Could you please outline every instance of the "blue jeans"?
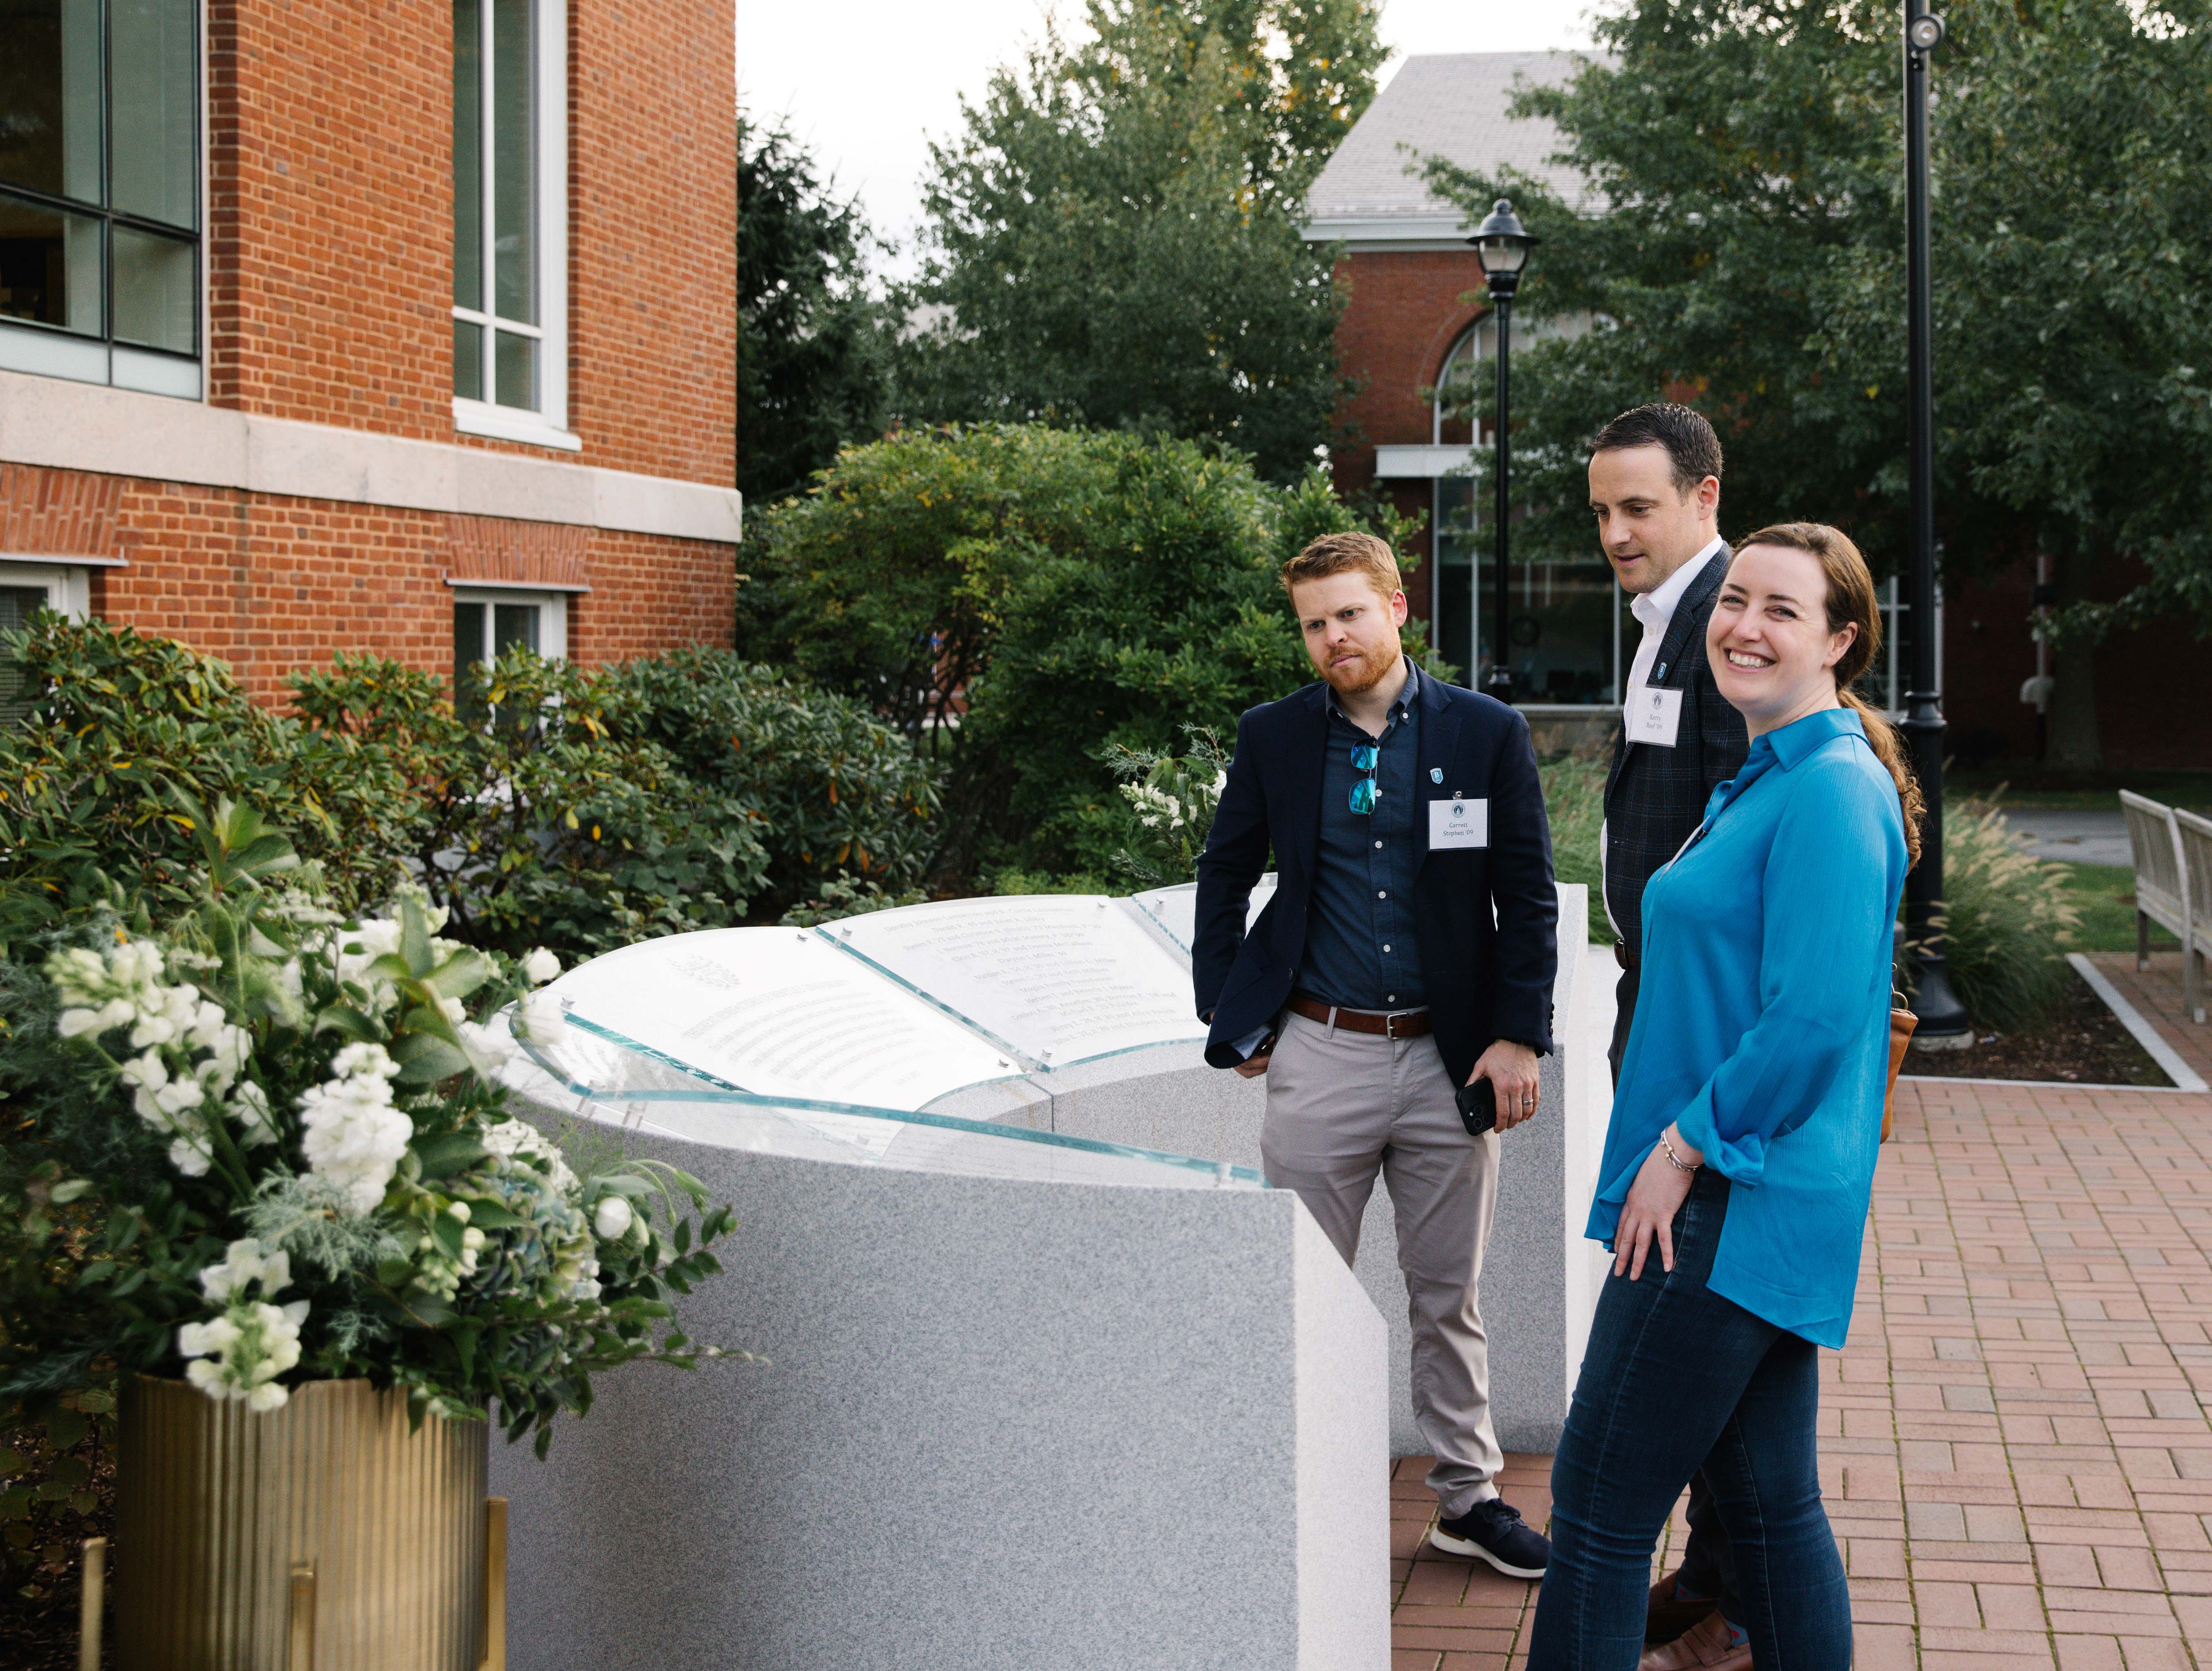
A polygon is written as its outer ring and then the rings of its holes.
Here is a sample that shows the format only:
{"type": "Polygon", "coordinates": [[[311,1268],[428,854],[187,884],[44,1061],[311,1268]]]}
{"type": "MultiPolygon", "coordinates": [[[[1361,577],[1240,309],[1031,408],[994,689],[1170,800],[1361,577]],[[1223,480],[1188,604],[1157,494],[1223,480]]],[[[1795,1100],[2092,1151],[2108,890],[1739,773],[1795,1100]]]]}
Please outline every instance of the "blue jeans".
{"type": "Polygon", "coordinates": [[[1707,1285],[1726,1213],[1730,1184],[1709,1167],[1699,1173],[1673,1225],[1675,1269],[1663,1272],[1655,1246],[1639,1280],[1607,1276],[1553,1473],[1552,1556],[1540,1595],[1528,1671],[1632,1671],[1642,1652],[1652,1550],[1686,1482],[1702,1467],[1735,1554],[1735,1575],[1756,1665],[1763,1671],[1848,1671],[1852,1652],[1847,1583],[1820,1498],[1816,1462],[1817,1348],[1710,1291],[1707,1285]]]}

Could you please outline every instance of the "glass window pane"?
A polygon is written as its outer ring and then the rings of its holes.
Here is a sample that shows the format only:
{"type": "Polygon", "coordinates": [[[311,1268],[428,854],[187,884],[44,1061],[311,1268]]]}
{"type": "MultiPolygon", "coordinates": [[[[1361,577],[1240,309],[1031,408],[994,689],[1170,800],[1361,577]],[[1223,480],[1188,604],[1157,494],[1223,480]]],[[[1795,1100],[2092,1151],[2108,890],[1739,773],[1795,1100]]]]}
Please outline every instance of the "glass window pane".
{"type": "Polygon", "coordinates": [[[0,178],[40,191],[95,204],[101,202],[100,146],[100,38],[98,0],[6,0],[0,7],[0,178]]]}
{"type": "Polygon", "coordinates": [[[115,337],[118,340],[183,353],[194,352],[196,346],[196,247],[191,242],[151,234],[118,224],[113,229],[115,337]]]}
{"type": "Polygon", "coordinates": [[[1436,482],[1432,552],[1437,568],[1432,643],[1449,665],[1450,680],[1474,688],[1476,682],[1470,664],[1477,606],[1474,592],[1476,533],[1475,481],[1468,477],[1443,477],[1436,482]]]}
{"type": "Polygon", "coordinates": [[[482,30],[481,0],[454,0],[453,164],[454,216],[454,305],[473,310],[483,309],[482,195],[483,191],[482,30]]]}
{"type": "Polygon", "coordinates": [[[454,393],[464,398],[481,400],[484,398],[483,378],[483,327],[456,320],[453,328],[454,349],[453,363],[454,393]]]}
{"type": "Polygon", "coordinates": [[[477,703],[464,701],[460,694],[470,666],[486,659],[487,608],[482,602],[456,602],[454,605],[454,641],[452,694],[457,713],[465,716],[482,711],[477,703]]]}
{"type": "Polygon", "coordinates": [[[101,331],[100,223],[93,217],[73,216],[0,196],[0,316],[38,322],[94,336],[101,331]]]}
{"type": "Polygon", "coordinates": [[[534,411],[538,409],[538,340],[501,331],[496,335],[495,388],[498,404],[534,411]]]}
{"type": "Polygon", "coordinates": [[[119,210],[188,228],[198,227],[196,0],[110,0],[112,133],[112,204],[119,210]]]}
{"type": "Polygon", "coordinates": [[[495,608],[494,640],[495,654],[503,654],[511,649],[520,647],[537,653],[539,649],[539,622],[541,609],[538,605],[499,604],[495,608]]]}
{"type": "MultiPolygon", "coordinates": [[[[1613,690],[1612,623],[1617,604],[1612,569],[1601,556],[1577,562],[1513,561],[1508,651],[1516,702],[1548,704],[1597,705],[1618,700],[1613,690]]],[[[1484,550],[1476,565],[1481,651],[1478,676],[1486,683],[1496,647],[1494,550],[1484,550]]]]}
{"type": "Polygon", "coordinates": [[[538,324],[535,179],[536,87],[533,34],[534,0],[492,0],[493,105],[491,131],[495,225],[495,309],[501,317],[527,324],[538,324]]]}
{"type": "MultiPolygon", "coordinates": [[[[0,586],[0,633],[21,631],[49,600],[45,587],[0,586]]],[[[7,653],[5,643],[0,641],[0,722],[19,719],[29,706],[25,670],[21,661],[7,653]]]]}

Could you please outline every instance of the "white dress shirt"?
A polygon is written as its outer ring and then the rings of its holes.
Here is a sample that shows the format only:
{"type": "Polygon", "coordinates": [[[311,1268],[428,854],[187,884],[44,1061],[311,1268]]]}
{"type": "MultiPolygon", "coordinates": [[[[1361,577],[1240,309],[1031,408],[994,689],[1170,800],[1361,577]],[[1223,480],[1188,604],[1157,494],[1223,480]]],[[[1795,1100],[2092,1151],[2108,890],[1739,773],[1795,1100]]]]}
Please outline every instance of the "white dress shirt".
{"type": "MultiPolygon", "coordinates": [[[[1649,683],[1656,659],[1682,596],[1708,563],[1715,558],[1723,548],[1723,541],[1717,536],[1651,592],[1633,597],[1630,610],[1643,627],[1643,636],[1632,659],[1623,696],[1624,709],[1649,683]]],[[[1611,913],[1609,898],[1603,898],[1607,834],[1601,823],[1600,842],[1601,900],[1617,937],[1620,929],[1611,913]]]]}

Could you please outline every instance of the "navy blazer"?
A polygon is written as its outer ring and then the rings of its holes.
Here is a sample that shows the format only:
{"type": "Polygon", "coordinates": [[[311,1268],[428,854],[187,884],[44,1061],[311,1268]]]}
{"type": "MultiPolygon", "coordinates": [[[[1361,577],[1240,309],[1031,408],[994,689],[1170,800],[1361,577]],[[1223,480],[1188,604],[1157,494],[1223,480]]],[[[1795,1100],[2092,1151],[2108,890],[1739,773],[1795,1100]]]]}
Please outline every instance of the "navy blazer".
{"type": "MultiPolygon", "coordinates": [[[[1557,911],[1547,818],[1528,725],[1520,713],[1492,698],[1425,676],[1420,684],[1415,792],[1425,800],[1488,799],[1489,847],[1427,853],[1428,812],[1416,815],[1413,837],[1425,849],[1416,873],[1414,907],[1434,1035],[1455,1085],[1465,1083],[1484,1048],[1502,1037],[1550,1051],[1557,911]]],[[[1273,1023],[1289,997],[1304,953],[1318,847],[1328,720],[1325,686],[1317,683],[1242,715],[1227,779],[1197,873],[1193,968],[1198,1014],[1211,1022],[1206,1059],[1218,1068],[1237,1065],[1235,1042],[1273,1023]],[[1273,849],[1279,890],[1246,933],[1249,896],[1273,849]]]]}

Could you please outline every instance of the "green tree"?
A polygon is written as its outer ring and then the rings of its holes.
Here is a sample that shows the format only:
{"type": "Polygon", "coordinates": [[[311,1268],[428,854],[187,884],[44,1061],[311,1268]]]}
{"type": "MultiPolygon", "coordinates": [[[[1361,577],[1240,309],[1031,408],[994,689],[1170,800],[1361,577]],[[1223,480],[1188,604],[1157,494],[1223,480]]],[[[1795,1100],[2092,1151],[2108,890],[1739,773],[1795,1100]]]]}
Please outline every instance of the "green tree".
{"type": "Polygon", "coordinates": [[[787,665],[827,688],[850,691],[884,714],[947,770],[939,872],[957,880],[990,863],[1105,874],[1125,840],[1111,751],[1171,749],[1192,724],[1229,736],[1243,709],[1291,690],[1311,676],[1279,581],[1279,562],[1318,534],[1357,526],[1316,469],[1287,489],[1263,483],[1245,459],[1195,443],[1025,425],[902,433],[844,453],[810,493],[764,511],[749,537],[750,582],[740,592],[741,653],[787,665]]]}
{"type": "Polygon", "coordinates": [[[1333,337],[1341,303],[1327,255],[1299,237],[1302,192],[1369,100],[1382,58],[1374,0],[1089,0],[1085,16],[1097,38],[1072,47],[1052,32],[1018,68],[1000,71],[954,142],[932,149],[927,268],[915,295],[934,325],[908,347],[908,408],[921,417],[1053,422],[1215,440],[1249,453],[1270,480],[1296,480],[1328,439],[1340,390],[1333,337]]]}
{"type": "MultiPolygon", "coordinates": [[[[1547,242],[1526,293],[1531,309],[1596,319],[1587,335],[1531,349],[1515,385],[1535,549],[1587,550],[1580,471],[1587,436],[1613,411],[1663,394],[1691,401],[1712,417],[1728,450],[1727,523],[1813,516],[1848,527],[1879,566],[1901,556],[1905,493],[1902,119],[1897,15],[1873,0],[1643,0],[1596,26],[1609,53],[1564,87],[1524,90],[1514,109],[1558,123],[1565,156],[1602,192],[1603,213],[1579,218],[1538,182],[1430,166],[1430,176],[1473,211],[1507,191],[1547,242]]],[[[2203,0],[2154,13],[2114,0],[1959,0],[1936,62],[1933,132],[1939,533],[1954,573],[2014,562],[2035,551],[2056,556],[2065,614],[2053,745],[2077,764],[2097,757],[2088,646],[2108,629],[2173,611],[2212,631],[2212,422],[2203,372],[2212,360],[2212,319],[2196,301],[2212,278],[2212,45],[2203,0]],[[2093,601],[2118,558],[2140,559],[2142,577],[2117,605],[2093,601]]]]}
{"type": "Polygon", "coordinates": [[[854,200],[840,200],[817,177],[813,160],[781,125],[763,128],[739,112],[738,283],[738,487],[750,503],[764,504],[798,489],[848,441],[872,438],[882,429],[889,389],[892,338],[886,307],[870,288],[867,266],[878,243],[854,200]]]}

